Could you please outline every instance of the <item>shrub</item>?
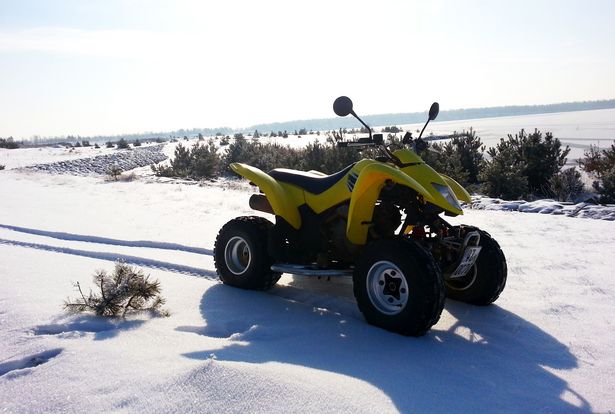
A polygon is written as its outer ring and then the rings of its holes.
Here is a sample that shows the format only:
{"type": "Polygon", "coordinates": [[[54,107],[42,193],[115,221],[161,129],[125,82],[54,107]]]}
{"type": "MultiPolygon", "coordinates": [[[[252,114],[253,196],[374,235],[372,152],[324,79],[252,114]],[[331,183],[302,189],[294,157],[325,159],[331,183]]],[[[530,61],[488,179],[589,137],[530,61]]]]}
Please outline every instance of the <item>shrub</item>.
{"type": "MultiPolygon", "coordinates": [[[[469,187],[478,187],[479,180],[479,176],[484,166],[484,146],[481,140],[471,128],[468,132],[464,131],[460,134],[454,133],[452,139],[445,143],[429,143],[428,150],[420,154],[424,161],[434,168],[437,171],[451,177],[464,186],[469,187]]],[[[402,143],[399,139],[395,138],[394,141],[402,143]]]]}
{"type": "Polygon", "coordinates": [[[214,140],[209,140],[207,144],[198,143],[192,147],[189,156],[190,160],[189,171],[189,175],[195,178],[209,178],[217,175],[220,167],[220,157],[217,151],[217,148],[213,141],[214,140]]]}
{"type": "Polygon", "coordinates": [[[100,291],[100,295],[91,291],[85,296],[78,281],[75,285],[81,297],[73,300],[67,299],[64,304],[64,309],[71,313],[93,312],[96,316],[108,316],[112,317],[119,316],[123,318],[129,313],[136,313],[148,311],[164,316],[168,316],[169,312],[160,308],[165,303],[165,299],[160,295],[160,284],[158,280],[151,281],[143,272],[121,262],[116,262],[114,272],[109,274],[103,270],[96,271],[93,281],[100,291]]]}
{"type": "Polygon", "coordinates": [[[82,143],[81,143],[83,147],[87,147],[91,146],[89,141],[87,140],[83,140],[82,143]]]}
{"type": "Polygon", "coordinates": [[[492,159],[486,162],[483,170],[479,175],[479,179],[484,182],[483,189],[489,196],[507,199],[514,199],[522,197],[528,192],[528,181],[524,173],[527,164],[522,160],[518,159],[516,152],[510,147],[504,146],[497,150],[490,148],[488,152],[492,159]]]}
{"type": "Polygon", "coordinates": [[[136,139],[133,144],[133,147],[138,147],[142,145],[142,143],[137,139],[136,139]]]}
{"type": "Polygon", "coordinates": [[[554,175],[549,182],[549,188],[552,195],[559,201],[573,201],[583,191],[584,187],[580,173],[573,167],[562,171],[554,175]]]}
{"type": "Polygon", "coordinates": [[[382,129],[382,132],[387,133],[396,133],[403,132],[403,129],[399,127],[395,126],[387,126],[382,129]]]}
{"type": "Polygon", "coordinates": [[[118,181],[122,173],[122,169],[118,166],[116,165],[112,165],[107,171],[107,175],[110,180],[114,181],[118,181]]]}
{"type": "Polygon", "coordinates": [[[513,197],[519,197],[529,193],[536,195],[549,195],[550,179],[559,172],[566,162],[566,157],[570,151],[569,146],[562,150],[560,141],[547,131],[543,140],[542,132],[536,130],[529,135],[522,129],[518,135],[508,135],[508,139],[501,139],[495,148],[490,148],[486,153],[493,159],[486,163],[485,171],[482,176],[485,181],[496,180],[486,184],[484,188],[489,196],[501,196],[501,190],[513,197]],[[505,178],[510,181],[515,191],[505,190],[499,187],[505,178]],[[517,172],[524,180],[514,179],[509,175],[517,172]],[[502,160],[507,160],[511,165],[505,165],[502,160]],[[523,187],[528,187],[524,192],[520,192],[523,187]],[[526,186],[522,185],[522,181],[526,181],[526,186]]]}
{"type": "Polygon", "coordinates": [[[601,181],[597,181],[593,183],[593,187],[601,195],[600,202],[605,203],[615,203],[615,168],[610,170],[610,171],[603,175],[601,181]]]}
{"type": "Polygon", "coordinates": [[[567,156],[570,151],[568,146],[562,151],[559,139],[553,138],[552,134],[547,132],[543,140],[541,132],[535,129],[534,133],[528,135],[523,129],[516,137],[508,136],[508,145],[517,153],[517,159],[523,160],[526,164],[523,175],[527,176],[529,191],[538,194],[544,194],[545,187],[553,176],[565,165],[567,156]]]}
{"type": "Polygon", "coordinates": [[[77,141],[76,141],[73,146],[74,147],[82,147],[82,146],[81,142],[77,141]]]}
{"type": "Polygon", "coordinates": [[[0,165],[0,170],[4,170],[5,169],[5,165],[0,165]]]}
{"type": "Polygon", "coordinates": [[[106,147],[107,148],[114,148],[115,144],[110,141],[109,141],[105,143],[106,147]]]}
{"type": "Polygon", "coordinates": [[[580,167],[596,179],[591,186],[597,191],[600,196],[600,201],[604,203],[615,203],[615,141],[608,149],[601,150],[594,146],[590,146],[590,149],[584,153],[584,157],[579,162],[580,167]]]}
{"type": "Polygon", "coordinates": [[[117,143],[117,149],[127,149],[130,147],[128,142],[123,138],[121,138],[117,143]]]}
{"type": "Polygon", "coordinates": [[[94,147],[95,149],[99,149],[100,147],[98,143],[95,143],[94,147]]]}
{"type": "Polygon", "coordinates": [[[175,177],[209,178],[218,175],[221,160],[214,142],[210,139],[206,145],[199,142],[190,149],[186,148],[180,142],[177,146],[174,153],[174,157],[171,161],[170,166],[158,166],[152,165],[152,171],[158,176],[175,177]]]}
{"type": "Polygon", "coordinates": [[[18,143],[14,141],[13,137],[10,137],[6,139],[0,137],[0,148],[12,149],[16,149],[20,147],[18,143]]]}
{"type": "Polygon", "coordinates": [[[331,174],[339,171],[362,158],[360,153],[354,149],[350,148],[340,148],[333,144],[327,144],[325,145],[315,142],[308,145],[298,154],[301,160],[300,168],[304,170],[316,170],[327,174],[331,174]]]}

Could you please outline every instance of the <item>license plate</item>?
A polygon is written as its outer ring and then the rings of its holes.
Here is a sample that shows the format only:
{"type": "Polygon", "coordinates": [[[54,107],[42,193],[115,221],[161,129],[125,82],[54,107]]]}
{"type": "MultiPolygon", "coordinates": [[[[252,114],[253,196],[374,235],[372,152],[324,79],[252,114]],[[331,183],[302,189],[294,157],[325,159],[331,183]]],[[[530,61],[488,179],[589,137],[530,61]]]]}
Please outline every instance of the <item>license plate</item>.
{"type": "Polygon", "coordinates": [[[459,265],[457,268],[450,276],[451,279],[456,278],[462,277],[466,275],[474,265],[479,255],[481,250],[481,246],[469,246],[464,250],[463,256],[459,265]]]}

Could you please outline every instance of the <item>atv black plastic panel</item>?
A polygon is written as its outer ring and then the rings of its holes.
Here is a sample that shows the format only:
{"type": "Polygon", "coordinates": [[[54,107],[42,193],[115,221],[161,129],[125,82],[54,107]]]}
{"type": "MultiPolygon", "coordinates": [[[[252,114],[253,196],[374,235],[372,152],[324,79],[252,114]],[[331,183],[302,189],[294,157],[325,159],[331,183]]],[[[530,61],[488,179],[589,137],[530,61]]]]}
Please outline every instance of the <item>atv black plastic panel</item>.
{"type": "Polygon", "coordinates": [[[306,172],[287,169],[277,169],[271,170],[268,174],[273,178],[279,181],[295,185],[313,194],[320,194],[332,187],[334,185],[343,178],[354,165],[354,163],[344,169],[331,175],[325,176],[316,176],[306,172]]]}

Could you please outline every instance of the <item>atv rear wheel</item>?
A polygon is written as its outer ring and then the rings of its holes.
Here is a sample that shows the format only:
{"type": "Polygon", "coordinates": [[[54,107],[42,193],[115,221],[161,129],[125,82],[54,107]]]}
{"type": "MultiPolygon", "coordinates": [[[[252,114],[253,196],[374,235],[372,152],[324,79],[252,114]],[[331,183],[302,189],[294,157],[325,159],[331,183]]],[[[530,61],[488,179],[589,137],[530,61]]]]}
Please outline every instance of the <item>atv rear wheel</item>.
{"type": "Polygon", "coordinates": [[[488,305],[494,302],[499,296],[505,287],[507,276],[507,266],[505,257],[498,243],[486,232],[476,228],[466,227],[469,230],[478,232],[480,236],[480,240],[479,244],[482,248],[475,264],[465,276],[445,281],[448,298],[476,305],[488,305]]]}
{"type": "Polygon", "coordinates": [[[414,336],[424,335],[439,319],[445,302],[445,288],[440,270],[433,257],[411,240],[389,239],[375,241],[366,247],[361,258],[357,263],[353,275],[353,290],[359,308],[369,323],[400,334],[414,336]]]}
{"type": "Polygon", "coordinates": [[[214,260],[216,269],[222,282],[235,287],[252,290],[268,290],[279,280],[281,273],[271,271],[272,260],[267,251],[268,229],[272,227],[272,223],[262,217],[252,216],[235,218],[224,225],[217,236],[214,248],[214,260]]]}

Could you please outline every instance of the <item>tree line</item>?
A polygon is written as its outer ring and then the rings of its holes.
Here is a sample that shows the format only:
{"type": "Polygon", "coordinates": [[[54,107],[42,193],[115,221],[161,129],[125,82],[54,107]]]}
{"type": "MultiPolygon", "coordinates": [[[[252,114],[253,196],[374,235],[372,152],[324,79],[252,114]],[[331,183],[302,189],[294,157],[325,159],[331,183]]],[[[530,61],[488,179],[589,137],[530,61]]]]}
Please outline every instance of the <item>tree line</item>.
{"type": "MultiPolygon", "coordinates": [[[[548,132],[544,134],[537,130],[529,133],[524,130],[501,139],[495,147],[486,149],[474,130],[455,135],[446,143],[429,143],[427,148],[420,156],[437,171],[450,176],[472,192],[505,199],[520,199],[554,198],[563,201],[573,201],[585,190],[580,172],[575,167],[564,169],[570,149],[548,132]]],[[[179,143],[176,148],[174,157],[168,165],[151,166],[157,176],[186,177],[197,179],[232,175],[228,166],[234,162],[246,163],[265,171],[277,168],[291,168],[301,170],[317,170],[330,175],[363,158],[372,158],[378,155],[378,150],[373,148],[358,151],[354,149],[337,147],[333,138],[328,134],[328,142],[324,144],[313,142],[299,149],[255,139],[248,140],[238,133],[233,141],[222,152],[211,138],[206,144],[203,139],[190,148],[179,143]]],[[[578,162],[578,167],[594,179],[592,186],[600,202],[615,203],[615,144],[609,148],[602,150],[592,146],[578,162]]],[[[388,145],[393,149],[402,147],[401,139],[394,134],[388,134],[388,145]]]]}

